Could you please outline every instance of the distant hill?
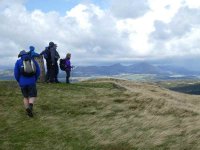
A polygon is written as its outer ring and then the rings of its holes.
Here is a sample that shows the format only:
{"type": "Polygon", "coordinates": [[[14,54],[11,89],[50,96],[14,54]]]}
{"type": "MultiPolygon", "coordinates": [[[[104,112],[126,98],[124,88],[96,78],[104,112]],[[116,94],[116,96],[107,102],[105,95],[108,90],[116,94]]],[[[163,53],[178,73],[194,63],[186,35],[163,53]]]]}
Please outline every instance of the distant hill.
{"type": "Polygon", "coordinates": [[[161,74],[165,72],[161,69],[155,66],[148,63],[142,62],[143,63],[138,63],[128,66],[127,67],[127,72],[140,74],[161,74]]]}
{"type": "Polygon", "coordinates": [[[88,76],[101,75],[105,75],[109,76],[110,75],[129,74],[148,74],[167,75],[179,74],[184,75],[196,75],[200,73],[192,71],[191,71],[181,67],[173,66],[164,66],[166,65],[160,66],[153,65],[145,62],[140,62],[142,63],[136,63],[132,65],[127,66],[119,64],[115,64],[110,66],[94,66],[78,67],[73,71],[73,75],[76,76],[88,76]]]}
{"type": "Polygon", "coordinates": [[[189,70],[183,67],[174,66],[170,65],[160,65],[162,66],[157,66],[158,68],[162,70],[162,71],[167,73],[170,74],[174,74],[189,75],[199,75],[200,73],[200,72],[194,71],[189,70]]]}
{"type": "Polygon", "coordinates": [[[23,106],[21,92],[16,82],[0,82],[0,115],[1,113],[0,122],[0,149],[39,149],[46,150],[53,149],[92,150],[121,150],[144,149],[193,149],[195,150],[200,148],[200,119],[200,96],[195,96],[174,92],[152,84],[142,83],[112,79],[100,79],[98,80],[93,80],[71,84],[38,84],[38,97],[34,107],[34,118],[29,118],[25,113],[23,106]]]}
{"type": "Polygon", "coordinates": [[[175,91],[183,93],[191,94],[200,95],[200,81],[198,80],[190,81],[192,80],[181,80],[177,81],[179,80],[175,81],[176,80],[172,81],[165,81],[157,82],[157,84],[161,86],[169,89],[175,91]]]}
{"type": "Polygon", "coordinates": [[[0,80],[13,80],[14,78],[14,73],[12,69],[7,69],[5,70],[0,70],[0,80]]]}
{"type": "MultiPolygon", "coordinates": [[[[191,78],[195,78],[192,76],[200,75],[200,73],[188,70],[184,68],[175,66],[158,65],[154,65],[146,62],[139,62],[141,63],[137,63],[127,66],[128,65],[123,65],[119,63],[108,66],[79,66],[75,68],[72,72],[72,76],[75,77],[83,77],[102,76],[111,76],[125,74],[154,74],[159,76],[159,79],[168,79],[172,78],[169,76],[177,75],[181,75],[186,76],[188,77],[183,77],[183,79],[186,78],[186,79],[191,78]]],[[[0,73],[0,78],[1,80],[10,79],[14,79],[13,74],[13,70],[1,70],[0,73]]],[[[65,78],[65,72],[61,71],[60,70],[59,77],[64,78],[65,78]]]]}

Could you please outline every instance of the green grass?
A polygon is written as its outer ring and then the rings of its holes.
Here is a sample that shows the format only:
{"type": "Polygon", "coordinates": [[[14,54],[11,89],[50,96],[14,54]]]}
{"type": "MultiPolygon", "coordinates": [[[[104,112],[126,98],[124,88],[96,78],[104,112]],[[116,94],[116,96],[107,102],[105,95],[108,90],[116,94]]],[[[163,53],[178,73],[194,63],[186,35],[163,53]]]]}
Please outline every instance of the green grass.
{"type": "Polygon", "coordinates": [[[119,150],[146,149],[196,149],[200,148],[200,142],[196,139],[200,139],[199,129],[199,114],[190,112],[182,109],[169,109],[163,107],[168,105],[165,99],[156,99],[153,97],[144,97],[146,93],[141,93],[136,91],[130,92],[124,87],[109,81],[105,82],[84,82],[67,85],[68,84],[38,84],[38,97],[34,107],[34,118],[29,118],[25,113],[23,105],[21,92],[16,82],[6,81],[0,83],[0,149],[5,150],[19,150],[23,149],[28,150],[47,150],[51,149],[56,150],[119,150]],[[190,125],[194,125],[192,129],[190,125]]]}
{"type": "Polygon", "coordinates": [[[163,87],[167,88],[171,90],[183,93],[198,95],[200,95],[200,82],[195,80],[187,80],[181,81],[181,80],[179,81],[168,81],[158,82],[158,86],[159,85],[163,87]]]}

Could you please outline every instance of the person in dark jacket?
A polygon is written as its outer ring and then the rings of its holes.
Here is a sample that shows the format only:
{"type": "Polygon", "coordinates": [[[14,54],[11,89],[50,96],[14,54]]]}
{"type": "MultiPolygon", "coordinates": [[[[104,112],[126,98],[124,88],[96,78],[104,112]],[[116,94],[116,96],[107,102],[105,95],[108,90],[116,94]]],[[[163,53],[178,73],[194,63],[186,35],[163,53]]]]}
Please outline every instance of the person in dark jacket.
{"type": "Polygon", "coordinates": [[[66,67],[66,83],[70,83],[70,81],[69,81],[71,69],[73,68],[71,65],[70,58],[71,60],[71,55],[69,52],[66,56],[65,69],[66,67]]]}
{"type": "Polygon", "coordinates": [[[29,117],[33,117],[33,113],[32,113],[34,101],[36,100],[37,94],[36,83],[40,74],[40,70],[39,66],[36,61],[33,60],[34,64],[35,64],[36,70],[35,74],[31,76],[26,76],[22,74],[21,69],[23,66],[23,61],[27,59],[31,59],[29,53],[24,52],[26,51],[20,51],[22,52],[17,56],[21,58],[17,60],[15,65],[14,72],[15,79],[16,79],[21,89],[22,94],[24,98],[24,100],[23,98],[25,108],[29,117]]]}
{"type": "Polygon", "coordinates": [[[58,78],[59,69],[58,66],[58,62],[57,62],[60,57],[58,52],[57,51],[57,45],[52,42],[49,43],[49,48],[51,60],[50,59],[51,64],[50,71],[50,82],[53,83],[59,83],[58,78]]]}

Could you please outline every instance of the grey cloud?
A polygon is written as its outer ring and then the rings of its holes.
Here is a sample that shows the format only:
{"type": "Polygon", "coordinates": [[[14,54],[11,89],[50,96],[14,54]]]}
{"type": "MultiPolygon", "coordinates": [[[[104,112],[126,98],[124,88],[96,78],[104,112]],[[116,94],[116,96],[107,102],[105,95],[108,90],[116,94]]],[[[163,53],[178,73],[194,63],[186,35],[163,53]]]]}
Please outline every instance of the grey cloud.
{"type": "Polygon", "coordinates": [[[169,26],[173,35],[178,36],[182,36],[187,33],[191,31],[191,28],[195,25],[200,25],[200,19],[199,21],[200,15],[200,9],[191,9],[187,7],[183,7],[185,8],[181,8],[179,11],[174,17],[170,23],[169,26]]]}
{"type": "Polygon", "coordinates": [[[124,1],[120,0],[112,0],[111,5],[111,11],[114,15],[116,17],[122,19],[132,18],[136,18],[142,16],[147,12],[148,12],[150,8],[149,9],[148,1],[146,0],[122,0],[124,1]]]}
{"type": "Polygon", "coordinates": [[[172,7],[169,5],[167,5],[166,4],[165,9],[169,9],[168,10],[172,7]]]}
{"type": "Polygon", "coordinates": [[[170,23],[165,23],[161,21],[155,21],[154,25],[155,27],[155,31],[151,33],[150,37],[150,41],[152,42],[154,46],[153,48],[156,54],[159,51],[164,54],[169,53],[177,55],[177,54],[192,55],[196,54],[197,56],[200,52],[200,48],[199,50],[200,45],[199,42],[200,38],[196,37],[198,36],[193,36],[194,32],[195,29],[197,32],[200,27],[200,19],[199,21],[200,15],[200,9],[191,9],[187,7],[182,7],[172,19],[170,23]]]}
{"type": "Polygon", "coordinates": [[[151,34],[151,38],[155,39],[156,40],[163,41],[167,40],[171,38],[171,32],[169,27],[163,22],[158,20],[154,22],[154,25],[156,30],[151,34]]]}
{"type": "Polygon", "coordinates": [[[24,3],[28,0],[0,0],[0,10],[5,8],[6,7],[17,5],[25,4],[24,3]]]}
{"type": "Polygon", "coordinates": [[[167,40],[173,38],[179,38],[191,31],[192,27],[197,26],[195,25],[200,25],[200,19],[199,21],[200,15],[200,9],[191,9],[187,7],[183,7],[182,9],[181,7],[177,14],[173,17],[170,23],[168,23],[168,24],[161,21],[156,20],[154,24],[155,28],[155,31],[151,34],[151,38],[152,38],[155,40],[167,40]]]}

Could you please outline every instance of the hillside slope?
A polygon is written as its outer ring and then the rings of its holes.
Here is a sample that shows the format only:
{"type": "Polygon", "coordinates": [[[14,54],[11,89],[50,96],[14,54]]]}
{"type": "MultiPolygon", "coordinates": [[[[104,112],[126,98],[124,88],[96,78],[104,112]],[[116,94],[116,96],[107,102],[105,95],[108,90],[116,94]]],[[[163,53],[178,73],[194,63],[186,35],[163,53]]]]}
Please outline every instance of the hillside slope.
{"type": "Polygon", "coordinates": [[[178,93],[153,85],[145,83],[139,83],[121,80],[109,79],[101,79],[82,82],[69,85],[63,84],[38,84],[38,98],[34,108],[34,118],[30,118],[25,115],[22,103],[22,97],[19,88],[15,82],[0,82],[0,149],[42,149],[91,150],[112,150],[147,149],[200,149],[200,96],[196,96],[178,93]]]}

